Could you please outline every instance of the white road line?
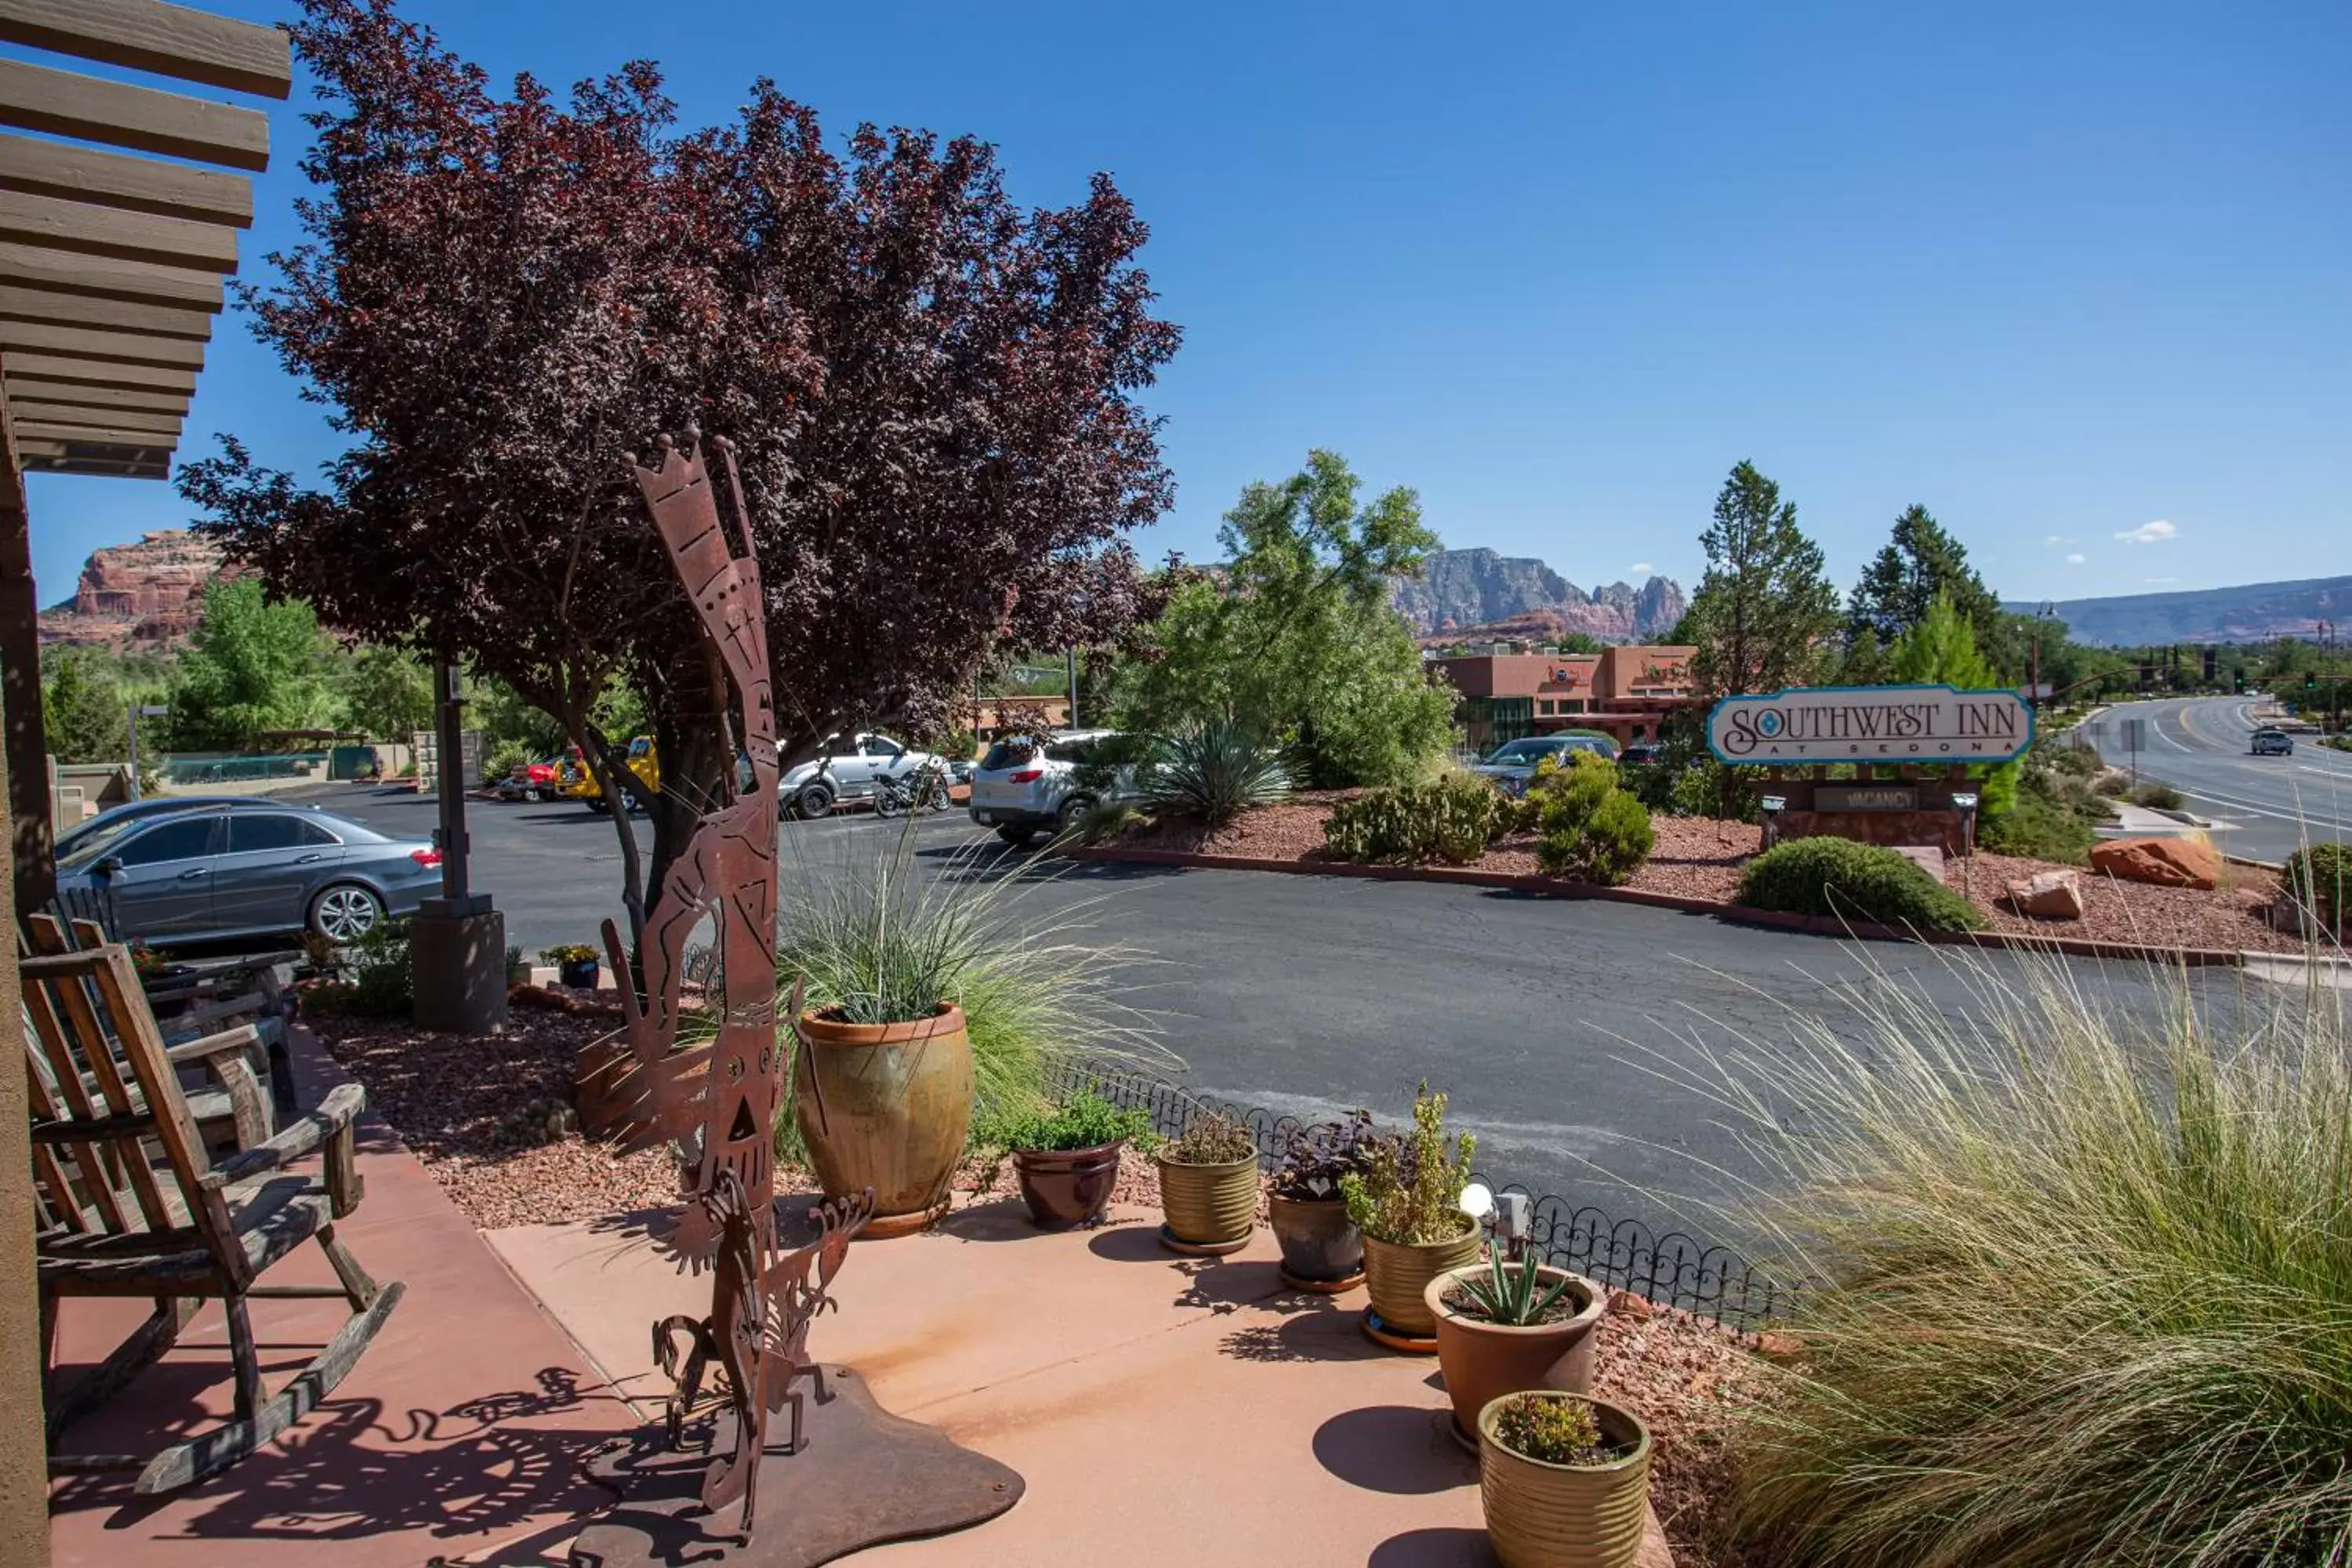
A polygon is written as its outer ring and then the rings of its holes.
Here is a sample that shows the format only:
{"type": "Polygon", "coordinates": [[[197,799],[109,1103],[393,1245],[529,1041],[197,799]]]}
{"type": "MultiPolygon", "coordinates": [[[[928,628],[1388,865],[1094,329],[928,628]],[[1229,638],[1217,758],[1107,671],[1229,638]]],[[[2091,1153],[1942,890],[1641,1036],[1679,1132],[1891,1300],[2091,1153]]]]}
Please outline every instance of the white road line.
{"type": "Polygon", "coordinates": [[[2304,824],[2314,827],[2341,832],[2352,826],[2352,823],[2330,816],[2324,816],[2307,808],[2292,811],[2282,810],[2274,806],[2184,784],[2175,786],[2187,798],[2217,803],[2279,820],[2304,824]]]}
{"type": "MultiPolygon", "coordinates": [[[[2160,712],[2148,725],[2149,730],[2168,745],[2184,752],[2195,750],[2183,741],[2176,740],[2164,731],[2161,721],[2162,716],[2160,712]]],[[[2180,723],[2184,735],[2189,731],[2185,710],[2175,710],[2175,715],[2180,723]]]]}

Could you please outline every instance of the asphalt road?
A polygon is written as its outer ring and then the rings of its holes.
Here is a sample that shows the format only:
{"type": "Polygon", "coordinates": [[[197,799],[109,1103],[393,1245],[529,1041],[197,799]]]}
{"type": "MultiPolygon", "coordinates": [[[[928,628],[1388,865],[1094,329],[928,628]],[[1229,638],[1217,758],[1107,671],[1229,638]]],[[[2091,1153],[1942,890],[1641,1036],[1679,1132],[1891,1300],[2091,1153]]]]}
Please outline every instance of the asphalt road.
{"type": "Polygon", "coordinates": [[[2137,755],[2138,775],[2174,785],[2200,815],[2215,818],[2214,838],[2225,853],[2277,862],[2310,840],[2352,840],[2352,754],[2323,748],[2315,735],[2298,734],[2291,756],[2252,756],[2250,748],[2254,701],[2233,697],[2137,702],[2116,705],[2084,726],[2109,766],[2129,767],[2134,758],[2125,746],[2124,720],[2142,719],[2146,743],[2137,755]]]}
{"type": "MultiPolygon", "coordinates": [[[[1203,1093],[1315,1118],[1362,1105],[1396,1119],[1422,1077],[1452,1093],[1454,1122],[1477,1135],[1483,1172],[1712,1239],[1738,1239],[1738,1227],[1706,1205],[1759,1168],[1717,1125],[1721,1114],[1696,1088],[1672,1080],[1746,1037],[1785,1038],[1790,1016],[1841,1016],[1831,984],[1917,984],[1948,1015],[1969,1010],[1952,950],[1842,942],[1725,925],[1702,916],[1450,886],[1008,858],[1037,879],[1019,895],[1023,919],[1080,918],[1093,928],[1087,939],[1130,945],[1153,956],[1127,973],[1136,1004],[1161,1014],[1167,1045],[1190,1066],[1185,1080],[1203,1093]]],[[[507,913],[510,937],[530,947],[592,939],[596,920],[619,912],[618,848],[611,823],[581,808],[468,804],[477,880],[507,913]]],[[[899,826],[856,816],[784,826],[784,899],[859,854],[881,851],[899,826]]],[[[331,785],[302,795],[387,831],[429,831],[432,804],[393,793],[331,785]]],[[[993,840],[956,814],[926,818],[916,830],[919,860],[935,873],[970,852],[993,857],[993,840]]],[[[2085,963],[2084,984],[2137,1006],[2157,997],[2146,967],[2085,963]]],[[[1988,953],[1967,959],[2011,973],[2019,960],[1988,953]]],[[[2218,995],[2231,983],[2199,981],[2218,995]]]]}

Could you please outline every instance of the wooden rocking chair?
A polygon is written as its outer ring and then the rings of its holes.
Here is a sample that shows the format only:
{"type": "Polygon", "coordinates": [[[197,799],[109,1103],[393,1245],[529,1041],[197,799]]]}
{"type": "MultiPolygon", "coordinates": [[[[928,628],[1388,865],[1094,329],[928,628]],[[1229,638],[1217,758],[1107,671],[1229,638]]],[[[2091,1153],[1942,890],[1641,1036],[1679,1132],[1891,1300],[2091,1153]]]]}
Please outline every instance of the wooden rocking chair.
{"type": "Polygon", "coordinates": [[[347,1083],[268,1140],[215,1164],[206,1152],[126,948],[111,943],[87,951],[27,958],[21,963],[39,1224],[36,1245],[45,1364],[53,1346],[58,1301],[65,1296],[151,1296],[155,1313],[99,1366],[49,1400],[47,1425],[51,1475],[136,1468],[136,1492],[149,1496],[202,1480],[263,1446],[325,1398],[354,1363],[404,1292],[402,1282],[375,1283],[334,1235],[334,1225],[361,1201],[352,1126],[364,1106],[363,1089],[347,1083]],[[223,1301],[236,1379],[234,1420],[150,1456],[56,1453],[59,1433],[168,1351],[205,1298],[223,1301]],[[252,1298],[344,1298],[352,1313],[325,1349],[275,1395],[266,1397],[246,1304],[252,1298]],[[257,1285],[257,1279],[309,1239],[320,1243],[340,1283],[333,1286],[257,1285]],[[294,1175],[287,1167],[324,1144],[323,1171],[317,1176],[294,1175]]]}

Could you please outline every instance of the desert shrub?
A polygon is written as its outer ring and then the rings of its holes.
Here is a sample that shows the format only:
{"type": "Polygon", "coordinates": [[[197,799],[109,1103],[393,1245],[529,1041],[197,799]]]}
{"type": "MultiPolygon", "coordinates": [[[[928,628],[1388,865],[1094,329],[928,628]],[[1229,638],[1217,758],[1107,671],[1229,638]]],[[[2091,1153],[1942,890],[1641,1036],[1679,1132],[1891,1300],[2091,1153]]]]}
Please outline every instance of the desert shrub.
{"type": "Polygon", "coordinates": [[[410,937],[407,921],[386,919],[380,921],[352,944],[350,951],[355,983],[349,1001],[351,1011],[370,1016],[405,1017],[412,1014],[414,995],[410,955],[410,937]]]}
{"type": "Polygon", "coordinates": [[[1980,929],[1987,921],[1971,904],[1893,849],[1837,837],[1815,837],[1784,842],[1751,859],[1743,871],[1738,901],[1750,907],[1916,929],[1961,931],[1980,929]]]}
{"type": "Polygon", "coordinates": [[[2094,785],[2096,792],[2104,796],[2116,799],[2128,798],[2134,786],[2128,775],[2119,771],[2110,771],[2098,775],[2094,785]]]}
{"type": "Polygon", "coordinates": [[[1475,1139],[1465,1133],[1454,1139],[1450,1159],[1443,1124],[1447,1095],[1431,1091],[1424,1079],[1416,1093],[1410,1131],[1375,1133],[1359,1142],[1362,1169],[1341,1175],[1340,1187],[1350,1220],[1367,1236],[1395,1244],[1416,1244],[1453,1239],[1476,1225],[1458,1205],[1468,1182],[1475,1139]]]}
{"type": "Polygon", "coordinates": [[[1138,783],[1146,809],[1195,818],[1213,826],[1222,826],[1248,808],[1278,803],[1291,795],[1293,779],[1280,749],[1255,727],[1235,719],[1221,717],[1155,739],[1151,758],[1141,769],[1138,783]]]}
{"type": "Polygon", "coordinates": [[[2156,782],[2147,782],[2140,784],[2132,790],[2129,797],[2133,804],[2150,809],[2169,811],[2181,809],[2184,798],[2178,790],[2169,785],[2156,782]]]}
{"type": "Polygon", "coordinates": [[[1327,851],[1333,858],[1359,862],[1418,863],[1437,858],[1454,864],[1473,864],[1513,818],[1512,805],[1481,776],[1454,770],[1427,784],[1374,790],[1337,805],[1324,826],[1327,851]]]}
{"type": "Polygon", "coordinates": [[[2293,855],[2284,865],[2284,882],[2292,896],[2331,931],[2344,932],[2348,910],[2352,912],[2352,847],[2337,841],[2310,845],[2293,855]]]}
{"type": "Polygon", "coordinates": [[[528,764],[533,760],[530,751],[520,739],[499,742],[485,756],[481,765],[482,783],[488,784],[508,777],[515,767],[528,764]]]}
{"type": "Polygon", "coordinates": [[[1784,1277],[1809,1279],[1780,1323],[1803,1348],[1796,1361],[1762,1370],[1766,1394],[1736,1433],[1738,1488],[1727,1522],[1742,1559],[1788,1568],[2068,1568],[2079,1564],[2322,1568],[2352,1556],[2352,1042],[2341,992],[2294,990],[2204,1007],[2176,973],[2155,998],[2110,994],[2053,959],[2040,963],[1958,963],[1964,1005],[1876,973],[1790,1012],[1790,1042],[1753,1040],[1735,1061],[1701,1057],[1689,1079],[1733,1104],[1737,1129],[1764,1157],[1747,1224],[1778,1247],[1784,1277]]]}
{"type": "Polygon", "coordinates": [[[1979,847],[1992,852],[2077,865],[2084,864],[2097,837],[2092,820],[2047,796],[2022,788],[2016,804],[2000,817],[1980,820],[1978,831],[1979,847]]]}
{"type": "Polygon", "coordinates": [[[1530,792],[1538,801],[1538,865],[1545,873],[1607,885],[1621,884],[1645,862],[1654,843],[1647,808],[1619,784],[1620,771],[1615,762],[1590,752],[1580,752],[1539,792],[1530,792]]]}

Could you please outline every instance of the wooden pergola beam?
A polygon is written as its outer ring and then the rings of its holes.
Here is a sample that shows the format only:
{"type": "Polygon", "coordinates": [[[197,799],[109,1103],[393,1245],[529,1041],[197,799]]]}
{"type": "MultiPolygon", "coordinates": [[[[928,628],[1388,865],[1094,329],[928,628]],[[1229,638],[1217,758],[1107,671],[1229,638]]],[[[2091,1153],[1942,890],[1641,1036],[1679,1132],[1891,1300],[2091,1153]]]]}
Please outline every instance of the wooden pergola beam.
{"type": "Polygon", "coordinates": [[[237,21],[154,0],[0,0],[0,41],[24,45],[221,88],[282,100],[290,92],[290,49],[287,35],[278,28],[237,21]]]}
{"type": "Polygon", "coordinates": [[[94,327],[203,341],[210,338],[215,318],[208,312],[111,300],[0,283],[0,320],[94,327]]]}
{"type": "Polygon", "coordinates": [[[268,117],[255,110],[8,59],[0,59],[0,124],[256,172],[267,168],[268,152],[268,117]]]}
{"type": "Polygon", "coordinates": [[[196,377],[194,369],[170,368],[10,351],[0,358],[0,368],[13,387],[20,377],[89,386],[167,392],[193,395],[196,377]]]}
{"type": "Polygon", "coordinates": [[[218,273],[70,254],[26,245],[0,242],[0,283],[20,284],[68,294],[217,312],[224,309],[225,290],[218,273]]]}
{"type": "Polygon", "coordinates": [[[69,405],[101,410],[111,409],[186,415],[192,403],[187,395],[163,391],[96,387],[16,374],[12,363],[5,379],[6,400],[33,400],[53,405],[69,405]]]}
{"type": "Polygon", "coordinates": [[[135,365],[202,368],[205,345],[182,338],[163,338],[132,332],[0,320],[0,346],[11,363],[19,352],[135,365]]]}
{"type": "Polygon", "coordinates": [[[7,405],[13,418],[44,426],[69,426],[104,430],[133,431],[166,435],[176,438],[184,421],[175,414],[113,409],[102,409],[10,398],[7,405]]]}
{"type": "Polygon", "coordinates": [[[85,202],[13,190],[0,190],[0,241],[131,261],[232,274],[236,270],[236,231],[228,226],[90,205],[85,202]]]}
{"type": "Polygon", "coordinates": [[[0,133],[0,187],[169,217],[249,228],[253,219],[251,184],[246,176],[27,136],[0,133]]]}
{"type": "Polygon", "coordinates": [[[168,453],[176,447],[176,436],[160,437],[142,431],[54,425],[18,418],[13,425],[20,441],[46,439],[68,444],[90,444],[125,447],[153,453],[168,453]]]}

